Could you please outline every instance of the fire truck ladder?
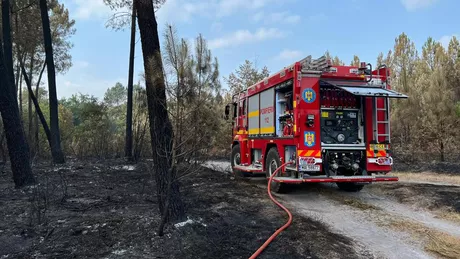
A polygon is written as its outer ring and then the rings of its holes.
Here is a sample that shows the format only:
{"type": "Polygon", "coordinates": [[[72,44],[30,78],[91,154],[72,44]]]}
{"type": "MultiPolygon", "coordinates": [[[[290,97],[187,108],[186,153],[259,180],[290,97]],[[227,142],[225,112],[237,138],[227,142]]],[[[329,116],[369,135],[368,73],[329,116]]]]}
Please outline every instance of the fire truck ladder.
{"type": "Polygon", "coordinates": [[[373,99],[374,105],[374,114],[373,118],[374,126],[374,140],[378,142],[382,142],[383,141],[379,141],[380,137],[384,137],[384,138],[383,142],[388,143],[390,143],[390,116],[389,118],[390,110],[389,112],[390,107],[389,98],[387,97],[381,97],[379,98],[384,98],[383,107],[378,107],[378,103],[376,98],[373,99]],[[379,130],[379,125],[381,125],[382,123],[385,127],[385,129],[384,133],[380,133],[379,130]],[[379,112],[383,112],[384,113],[383,120],[379,120],[379,112]]]}

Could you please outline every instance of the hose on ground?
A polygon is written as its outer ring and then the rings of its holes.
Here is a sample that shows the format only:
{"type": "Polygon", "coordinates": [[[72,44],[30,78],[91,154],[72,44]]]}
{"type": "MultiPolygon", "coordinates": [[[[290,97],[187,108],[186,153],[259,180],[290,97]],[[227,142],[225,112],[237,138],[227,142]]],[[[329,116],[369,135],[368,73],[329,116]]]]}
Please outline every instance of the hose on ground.
{"type": "Polygon", "coordinates": [[[286,224],[284,225],[272,234],[265,242],[249,259],[253,259],[260,255],[263,250],[273,241],[275,237],[288,227],[291,224],[292,220],[292,215],[290,211],[273,197],[271,191],[271,183],[273,179],[279,171],[279,170],[292,162],[286,162],[279,167],[273,172],[268,181],[268,189],[267,187],[268,194],[270,198],[273,202],[287,213],[289,218],[286,224]]]}

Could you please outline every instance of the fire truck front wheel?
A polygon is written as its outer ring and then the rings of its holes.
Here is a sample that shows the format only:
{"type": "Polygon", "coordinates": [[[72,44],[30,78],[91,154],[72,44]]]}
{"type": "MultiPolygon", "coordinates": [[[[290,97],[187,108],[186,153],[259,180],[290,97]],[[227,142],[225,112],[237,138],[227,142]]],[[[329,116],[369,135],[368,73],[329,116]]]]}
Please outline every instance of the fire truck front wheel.
{"type": "Polygon", "coordinates": [[[241,157],[240,146],[238,145],[234,145],[232,149],[231,158],[231,164],[233,172],[236,178],[237,177],[243,177],[248,176],[248,174],[239,170],[234,169],[233,167],[236,165],[240,165],[241,163],[241,157]]]}
{"type": "MultiPolygon", "coordinates": [[[[268,153],[266,159],[266,175],[267,179],[269,179],[274,171],[279,167],[281,166],[281,163],[280,158],[278,152],[276,148],[271,148],[268,153]]],[[[271,190],[277,193],[284,193],[288,191],[288,187],[286,183],[283,183],[272,181],[270,186],[271,190]]],[[[278,172],[277,176],[279,176],[281,172],[278,172]]]]}

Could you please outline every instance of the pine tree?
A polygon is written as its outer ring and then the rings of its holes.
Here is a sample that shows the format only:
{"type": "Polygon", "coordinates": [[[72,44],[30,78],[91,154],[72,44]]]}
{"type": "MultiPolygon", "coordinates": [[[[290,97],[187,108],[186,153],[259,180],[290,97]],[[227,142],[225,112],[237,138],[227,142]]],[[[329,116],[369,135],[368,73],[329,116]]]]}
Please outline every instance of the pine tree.
{"type": "MultiPolygon", "coordinates": [[[[173,130],[167,111],[166,92],[166,88],[164,79],[163,64],[161,57],[160,46],[157,24],[152,0],[135,0],[134,4],[138,14],[138,23],[140,32],[144,64],[150,128],[151,142],[155,175],[157,194],[160,212],[163,218],[163,222],[182,219],[185,217],[185,207],[181,197],[174,167],[172,154],[173,148],[173,130]]],[[[160,235],[162,232],[162,228],[160,228],[160,235]]]]}

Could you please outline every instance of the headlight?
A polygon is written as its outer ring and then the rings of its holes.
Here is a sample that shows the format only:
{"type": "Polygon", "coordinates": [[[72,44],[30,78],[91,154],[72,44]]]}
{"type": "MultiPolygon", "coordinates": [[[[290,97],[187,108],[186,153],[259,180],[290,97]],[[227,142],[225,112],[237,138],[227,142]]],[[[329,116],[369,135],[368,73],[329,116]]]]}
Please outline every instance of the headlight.
{"type": "Polygon", "coordinates": [[[355,171],[359,169],[359,164],[355,163],[352,165],[353,170],[355,170],[355,171]]]}
{"type": "Polygon", "coordinates": [[[337,136],[337,140],[340,142],[342,142],[346,139],[345,138],[344,134],[340,134],[337,136]]]}

